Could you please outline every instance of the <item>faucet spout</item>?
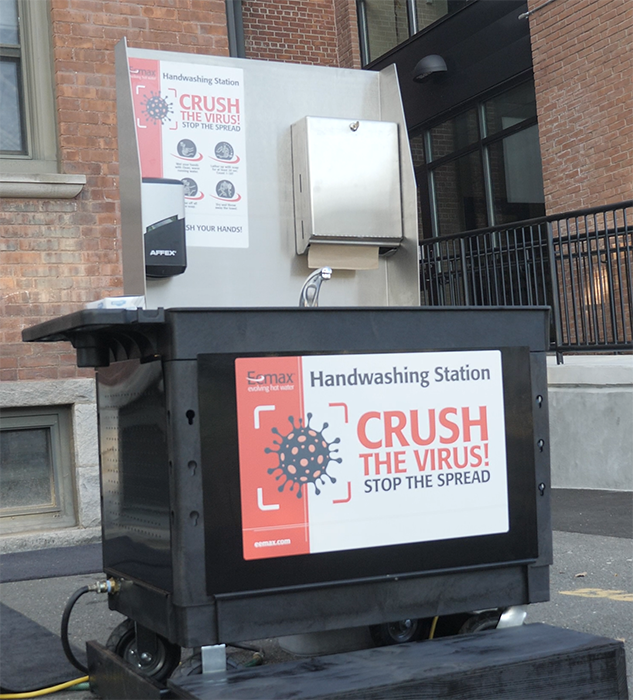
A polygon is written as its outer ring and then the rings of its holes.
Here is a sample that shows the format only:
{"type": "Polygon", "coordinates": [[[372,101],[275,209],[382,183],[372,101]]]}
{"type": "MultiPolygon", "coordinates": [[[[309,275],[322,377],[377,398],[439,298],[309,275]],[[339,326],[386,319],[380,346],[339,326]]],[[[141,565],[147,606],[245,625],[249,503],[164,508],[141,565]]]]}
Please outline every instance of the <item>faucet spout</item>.
{"type": "Polygon", "coordinates": [[[322,284],[324,280],[329,280],[332,275],[332,269],[329,267],[323,267],[310,274],[305,281],[301,289],[299,307],[317,307],[320,290],[322,284]]]}

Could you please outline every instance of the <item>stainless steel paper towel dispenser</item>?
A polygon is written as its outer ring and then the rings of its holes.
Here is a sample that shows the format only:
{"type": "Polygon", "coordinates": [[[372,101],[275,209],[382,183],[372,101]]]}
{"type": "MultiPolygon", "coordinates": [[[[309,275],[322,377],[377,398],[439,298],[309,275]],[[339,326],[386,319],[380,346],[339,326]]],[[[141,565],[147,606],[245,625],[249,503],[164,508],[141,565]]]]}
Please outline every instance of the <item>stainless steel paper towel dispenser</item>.
{"type": "Polygon", "coordinates": [[[376,258],[380,247],[396,248],[403,239],[400,164],[399,160],[398,125],[392,122],[315,117],[307,116],[291,126],[294,190],[296,249],[298,254],[304,254],[310,245],[370,246],[376,249],[376,258]]]}

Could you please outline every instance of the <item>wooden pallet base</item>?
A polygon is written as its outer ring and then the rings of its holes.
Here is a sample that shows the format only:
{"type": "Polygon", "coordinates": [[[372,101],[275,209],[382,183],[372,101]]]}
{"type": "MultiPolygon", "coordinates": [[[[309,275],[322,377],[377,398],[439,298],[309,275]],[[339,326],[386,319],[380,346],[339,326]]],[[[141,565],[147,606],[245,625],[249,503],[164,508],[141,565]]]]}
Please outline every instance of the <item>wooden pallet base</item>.
{"type": "MultiPolygon", "coordinates": [[[[426,642],[384,647],[235,671],[224,674],[204,676],[199,675],[168,682],[173,697],[194,700],[361,700],[437,700],[444,697],[453,700],[602,700],[628,700],[624,648],[622,642],[540,624],[530,624],[519,627],[445,638],[426,642]]],[[[94,678],[94,684],[103,698],[123,698],[120,685],[109,694],[101,663],[101,678],[94,678]]]]}

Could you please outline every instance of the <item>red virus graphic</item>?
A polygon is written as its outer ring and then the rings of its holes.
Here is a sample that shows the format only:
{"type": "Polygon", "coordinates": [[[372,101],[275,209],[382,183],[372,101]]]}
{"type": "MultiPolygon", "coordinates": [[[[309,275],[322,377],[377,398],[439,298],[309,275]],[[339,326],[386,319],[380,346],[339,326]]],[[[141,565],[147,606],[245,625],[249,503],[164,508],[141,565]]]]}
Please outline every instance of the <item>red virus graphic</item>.
{"type": "Polygon", "coordinates": [[[150,96],[144,95],[145,101],[141,103],[144,113],[148,119],[153,121],[154,125],[158,122],[164,123],[171,120],[169,115],[173,112],[173,106],[157,93],[151,92],[150,96]]]}
{"type": "Polygon", "coordinates": [[[276,467],[267,469],[269,474],[279,471],[276,480],[286,478],[278,489],[282,493],[287,483],[290,483],[290,491],[294,491],[295,484],[298,485],[297,498],[302,498],[302,484],[313,483],[316,495],[320,494],[317,482],[323,482],[326,475],[333,484],[337,480],[325,472],[331,461],[341,463],[343,459],[332,457],[332,453],[339,451],[330,449],[332,445],[340,442],[339,437],[329,443],[323,436],[323,431],[328,427],[328,423],[324,423],[320,432],[309,426],[312,414],[308,413],[306,426],[300,418],[299,425],[295,425],[293,416],[288,418],[293,430],[283,437],[276,428],[272,428],[272,432],[281,438],[281,442],[274,442],[278,449],[265,448],[266,453],[275,452],[278,456],[279,462],[276,467]]]}

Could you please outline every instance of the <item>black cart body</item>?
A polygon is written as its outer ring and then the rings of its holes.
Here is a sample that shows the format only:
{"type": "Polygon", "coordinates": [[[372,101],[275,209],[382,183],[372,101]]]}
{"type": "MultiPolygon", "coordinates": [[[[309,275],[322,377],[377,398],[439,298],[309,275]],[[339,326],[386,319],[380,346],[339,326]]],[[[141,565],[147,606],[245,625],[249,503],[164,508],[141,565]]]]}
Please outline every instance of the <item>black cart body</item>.
{"type": "Polygon", "coordinates": [[[549,599],[549,567],[552,555],[549,498],[550,485],[546,364],[548,312],[547,308],[436,308],[84,310],[23,331],[25,341],[72,341],[79,366],[97,368],[103,528],[104,571],[121,580],[120,590],[109,598],[111,607],[184,647],[375,624],[406,618],[420,618],[545,601],[549,599]],[[501,357],[507,474],[508,532],[365,547],[254,559],[244,558],[235,361],[252,358],[475,351],[497,350],[501,357]]]}

